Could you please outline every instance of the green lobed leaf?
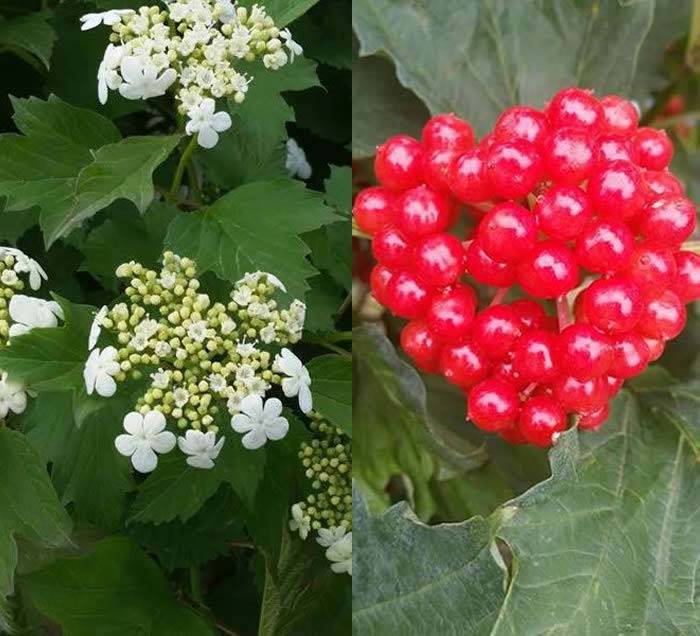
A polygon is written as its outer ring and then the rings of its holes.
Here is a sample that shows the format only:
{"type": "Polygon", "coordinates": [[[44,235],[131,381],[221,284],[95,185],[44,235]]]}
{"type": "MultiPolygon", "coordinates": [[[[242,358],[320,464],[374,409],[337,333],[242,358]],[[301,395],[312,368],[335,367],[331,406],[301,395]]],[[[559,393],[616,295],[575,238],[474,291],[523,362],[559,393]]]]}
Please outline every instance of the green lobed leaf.
{"type": "Polygon", "coordinates": [[[332,332],[335,328],[335,316],[340,308],[346,296],[346,292],[336,284],[332,278],[324,273],[309,279],[309,290],[306,295],[305,302],[307,306],[306,318],[304,329],[312,333],[325,333],[332,332]]]}
{"type": "Polygon", "coordinates": [[[481,135],[493,125],[497,115],[510,104],[523,103],[539,107],[559,89],[573,84],[595,89],[602,94],[611,93],[629,94],[634,86],[641,48],[649,35],[654,18],[655,1],[582,3],[575,0],[549,1],[527,0],[517,2],[448,0],[438,3],[406,3],[393,0],[360,0],[354,3],[353,24],[361,43],[361,56],[384,51],[395,62],[399,80],[426,103],[432,113],[453,112],[468,119],[481,135]],[[416,42],[427,42],[429,46],[416,47],[416,42]]]}
{"type": "Polygon", "coordinates": [[[48,69],[54,43],[56,39],[56,33],[49,23],[50,12],[36,12],[5,20],[0,17],[0,48],[17,49],[25,51],[34,56],[48,69]]]}
{"type": "Polygon", "coordinates": [[[342,428],[347,435],[352,436],[352,360],[348,357],[337,355],[328,355],[315,358],[307,365],[312,381],[311,387],[314,403],[314,410],[316,410],[338,427],[342,428]]]}
{"type": "MultiPolygon", "coordinates": [[[[274,20],[277,27],[282,28],[302,15],[317,3],[319,0],[267,0],[264,4],[266,11],[274,20]]],[[[249,7],[254,4],[253,0],[244,0],[239,4],[249,7]]]]}
{"type": "Polygon", "coordinates": [[[13,579],[18,558],[17,539],[22,539],[37,547],[56,548],[68,545],[70,541],[71,520],[63,509],[51,484],[43,462],[24,436],[5,427],[0,427],[0,520],[0,632],[11,633],[10,621],[5,604],[6,597],[14,592],[13,579]]]}
{"type": "Polygon", "coordinates": [[[223,280],[236,281],[246,273],[259,270],[270,272],[280,277],[291,295],[301,298],[308,287],[307,280],[317,272],[306,260],[308,249],[298,235],[334,221],[337,217],[323,202],[323,196],[305,188],[303,184],[290,180],[279,179],[271,181],[246,184],[221,197],[210,207],[194,213],[179,216],[170,224],[166,238],[166,245],[175,252],[196,259],[200,271],[212,271],[223,280]]]}
{"type": "Polygon", "coordinates": [[[167,580],[154,562],[131,540],[118,536],[105,539],[96,545],[92,551],[77,558],[61,559],[43,569],[23,577],[22,588],[35,606],[44,614],[61,625],[65,634],[80,636],[135,634],[147,634],[151,636],[170,636],[178,633],[190,636],[213,636],[214,630],[197,614],[174,597],[167,580]]]}
{"type": "Polygon", "coordinates": [[[328,65],[343,69],[350,69],[352,63],[351,56],[351,41],[352,35],[347,26],[351,19],[352,5],[350,0],[326,0],[314,7],[302,17],[296,21],[293,27],[293,38],[303,46],[305,55],[328,65]]]}

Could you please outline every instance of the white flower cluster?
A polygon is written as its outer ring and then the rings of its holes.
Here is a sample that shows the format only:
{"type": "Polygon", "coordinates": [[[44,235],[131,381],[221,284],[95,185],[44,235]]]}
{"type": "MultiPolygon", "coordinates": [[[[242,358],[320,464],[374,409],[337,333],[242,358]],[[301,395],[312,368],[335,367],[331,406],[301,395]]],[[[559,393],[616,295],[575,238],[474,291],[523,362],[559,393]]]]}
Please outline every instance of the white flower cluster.
{"type": "Polygon", "coordinates": [[[124,422],[125,433],[116,442],[118,452],[130,456],[135,469],[149,473],[157,464],[157,454],[171,451],[176,445],[188,456],[187,463],[196,468],[212,468],[225,441],[216,437],[225,422],[242,435],[243,447],[253,450],[286,436],[290,425],[282,415],[282,403],[278,398],[265,398],[274,385],[279,385],[287,398],[297,397],[301,411],[310,412],[312,408],[311,379],[303,364],[286,346],[300,340],[305,318],[305,304],[297,300],[281,310],[273,297],[285,287],[275,276],[262,272],[249,273],[235,284],[226,302],[217,302],[201,291],[194,261],[165,252],[161,271],[150,270],[133,261],[117,268],[117,275],[128,281],[125,293],[127,300],[111,308],[104,307],[96,314],[88,342],[91,352],[85,366],[84,376],[87,393],[108,397],[115,395],[119,384],[129,379],[150,379],[148,387],[124,422]],[[185,433],[178,439],[165,429],[168,423],[185,433]],[[274,357],[265,345],[282,350],[274,357]],[[105,340],[103,348],[96,347],[101,340],[105,340]]]}
{"type": "MultiPolygon", "coordinates": [[[[22,278],[27,277],[31,289],[35,291],[39,289],[43,280],[47,279],[46,273],[38,263],[16,248],[0,247],[0,346],[10,346],[12,337],[24,335],[36,328],[57,327],[59,319],[63,319],[63,312],[58,303],[22,294],[25,289],[25,283],[22,278]]],[[[0,420],[5,419],[10,412],[20,414],[27,408],[27,390],[24,384],[9,379],[7,373],[0,369],[0,420]]]]}
{"type": "Polygon", "coordinates": [[[190,135],[197,133],[199,145],[209,149],[218,142],[218,134],[231,126],[230,116],[225,112],[215,113],[215,99],[230,97],[239,104],[243,101],[253,78],[240,69],[243,63],[249,63],[261,57],[266,69],[278,70],[303,52],[288,29],[280,30],[262,6],[255,5],[250,9],[237,6],[230,0],[169,0],[164,8],[156,6],[142,7],[138,10],[115,10],[84,15],[81,19],[83,31],[104,24],[112,27],[113,32],[98,71],[98,96],[103,105],[107,100],[109,90],[116,90],[127,99],[146,99],[163,95],[172,88],[178,103],[178,111],[189,118],[185,131],[190,135]]]}

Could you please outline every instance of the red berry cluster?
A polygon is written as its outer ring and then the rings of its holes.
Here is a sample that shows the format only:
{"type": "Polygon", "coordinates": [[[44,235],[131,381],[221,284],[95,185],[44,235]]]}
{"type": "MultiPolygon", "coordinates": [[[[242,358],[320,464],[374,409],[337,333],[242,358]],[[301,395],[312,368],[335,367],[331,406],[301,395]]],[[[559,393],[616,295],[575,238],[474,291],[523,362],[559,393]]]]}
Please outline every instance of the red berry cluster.
{"type": "Polygon", "coordinates": [[[608,416],[608,402],[626,379],[638,374],[663,352],[665,342],[679,334],[686,321],[685,303],[700,297],[700,257],[680,248],[696,227],[696,211],[677,178],[667,170],[674,148],[664,132],[639,126],[636,106],[616,95],[598,99],[589,91],[570,87],[556,94],[543,111],[521,105],[504,110],[492,131],[477,144],[470,124],[452,114],[436,115],[425,124],[420,141],[400,134],[378,148],[374,167],[380,186],[367,188],[356,197],[353,214],[360,229],[371,235],[376,264],[369,279],[374,297],[396,315],[409,320],[401,335],[402,347],[421,370],[438,373],[467,392],[467,416],[478,428],[496,432],[511,442],[548,446],[567,425],[569,414],[576,414],[579,429],[596,429],[608,416]],[[500,288],[497,300],[514,284],[541,303],[527,299],[478,310],[476,291],[463,280],[465,272],[480,283],[500,288]],[[462,241],[451,232],[462,207],[478,221],[471,240],[462,241]],[[556,300],[558,320],[546,314],[548,300],[556,300]],[[572,317],[568,305],[575,295],[572,317]]]}

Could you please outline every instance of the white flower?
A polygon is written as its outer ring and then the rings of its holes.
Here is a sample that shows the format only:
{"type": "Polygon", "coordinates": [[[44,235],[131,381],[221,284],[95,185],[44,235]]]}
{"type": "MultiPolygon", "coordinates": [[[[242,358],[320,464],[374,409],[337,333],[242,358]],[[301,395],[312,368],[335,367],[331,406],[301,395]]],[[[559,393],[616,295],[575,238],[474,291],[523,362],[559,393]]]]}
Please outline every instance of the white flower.
{"type": "Polygon", "coordinates": [[[160,326],[156,320],[148,318],[141,321],[135,328],[135,333],[142,335],[148,339],[152,338],[158,331],[160,326]]]}
{"type": "Polygon", "coordinates": [[[165,289],[172,289],[175,285],[177,281],[177,273],[167,270],[163,270],[157,282],[165,289]]]}
{"type": "Polygon", "coordinates": [[[245,307],[252,301],[253,291],[247,286],[244,285],[234,290],[231,295],[232,299],[237,305],[245,307]]]}
{"type": "Polygon", "coordinates": [[[246,342],[237,344],[236,348],[237,354],[245,358],[253,356],[258,351],[254,344],[250,343],[244,343],[246,342]]]}
{"type": "Polygon", "coordinates": [[[3,373],[0,382],[0,419],[4,419],[10,411],[17,414],[21,414],[25,410],[27,403],[27,397],[24,385],[16,382],[8,381],[8,373],[3,373]]]}
{"type": "Polygon", "coordinates": [[[129,9],[123,10],[114,10],[98,13],[92,13],[86,14],[80,17],[80,22],[82,23],[81,30],[83,31],[90,30],[102,24],[108,26],[112,26],[120,22],[122,16],[133,14],[136,12],[129,9]]]}
{"type": "Polygon", "coordinates": [[[281,48],[273,53],[270,53],[263,56],[263,63],[265,67],[271,70],[278,70],[286,64],[288,60],[287,55],[281,48]]]}
{"type": "Polygon", "coordinates": [[[219,12],[219,20],[224,23],[232,22],[236,20],[236,12],[234,4],[231,0],[216,0],[216,8],[219,12]]]}
{"type": "Polygon", "coordinates": [[[121,62],[120,68],[123,82],[119,87],[119,91],[122,96],[130,100],[147,99],[165,94],[167,90],[177,79],[177,72],[171,68],[166,70],[159,76],[158,71],[154,66],[144,62],[142,58],[131,56],[125,56],[121,62]]]}
{"type": "Polygon", "coordinates": [[[215,432],[204,433],[200,431],[190,429],[185,433],[185,437],[178,437],[178,446],[183,453],[189,456],[186,461],[192,467],[203,469],[210,469],[214,467],[214,461],[219,455],[225,441],[225,436],[216,442],[215,432]]]}
{"type": "Polygon", "coordinates": [[[164,430],[166,426],[165,416],[160,411],[150,411],[144,416],[137,412],[128,413],[124,418],[123,424],[126,434],[119,435],[115,440],[115,445],[119,453],[124,456],[131,457],[131,462],[136,471],[142,473],[150,473],[157,467],[158,459],[156,453],[161,454],[169,453],[175,447],[176,439],[174,434],[164,430]]]}
{"type": "Polygon", "coordinates": [[[29,273],[30,288],[35,291],[40,288],[42,279],[47,280],[46,272],[43,269],[36,261],[29,257],[20,250],[8,247],[0,247],[0,258],[9,255],[15,258],[14,271],[18,273],[29,273]]]}
{"type": "Polygon", "coordinates": [[[120,368],[119,364],[116,360],[118,355],[117,351],[114,347],[110,346],[102,350],[98,348],[92,350],[86,363],[83,374],[88,395],[92,395],[94,392],[103,397],[111,397],[116,393],[117,386],[113,376],[118,375],[120,368]]]}
{"type": "Polygon", "coordinates": [[[242,439],[243,446],[248,449],[255,450],[265,445],[268,440],[279,440],[285,437],[289,429],[288,421],[281,416],[282,410],[282,403],[276,398],[272,398],[263,403],[262,397],[258,395],[249,395],[242,400],[240,406],[241,414],[234,415],[231,422],[232,428],[239,433],[245,433],[242,439]]]}
{"type": "Polygon", "coordinates": [[[300,45],[293,40],[290,30],[288,28],[280,31],[279,36],[284,40],[284,44],[290,52],[290,62],[294,62],[295,55],[302,55],[303,49],[300,45]]]}
{"type": "Polygon", "coordinates": [[[346,530],[344,526],[338,526],[332,529],[320,528],[318,531],[317,543],[323,547],[330,547],[342,539],[346,535],[346,530]]]}
{"type": "Polygon", "coordinates": [[[236,282],[236,286],[241,285],[256,286],[262,278],[266,278],[268,283],[286,293],[286,288],[279,278],[268,272],[264,272],[259,270],[251,273],[246,273],[243,278],[236,282]]]}
{"type": "Polygon", "coordinates": [[[187,333],[188,337],[197,342],[202,342],[205,340],[207,333],[207,324],[205,320],[201,320],[191,324],[188,328],[187,333]]]}
{"type": "Polygon", "coordinates": [[[287,140],[286,147],[287,152],[285,165],[288,175],[293,178],[298,177],[303,180],[309,179],[312,175],[312,170],[311,166],[307,160],[304,150],[298,144],[295,140],[291,138],[287,140]]]}
{"type": "Polygon", "coordinates": [[[352,532],[350,532],[332,545],[326,551],[326,556],[328,560],[332,562],[331,567],[332,571],[339,574],[346,573],[352,576],[352,532]]]}
{"type": "Polygon", "coordinates": [[[245,382],[245,387],[250,395],[255,395],[264,396],[270,387],[269,383],[262,378],[256,376],[251,378],[245,382]]]}
{"type": "Polygon", "coordinates": [[[289,527],[292,532],[298,531],[300,538],[304,541],[308,536],[311,527],[311,518],[307,515],[304,514],[304,512],[299,504],[294,504],[291,509],[292,517],[289,522],[289,527]]]}
{"type": "Polygon", "coordinates": [[[148,347],[149,341],[147,337],[144,334],[136,333],[129,342],[129,346],[131,346],[134,350],[138,352],[142,351],[148,347]]]}
{"type": "Polygon", "coordinates": [[[259,333],[260,338],[264,344],[270,344],[274,341],[276,337],[276,333],[274,324],[270,323],[261,329],[259,333]]]}
{"type": "Polygon", "coordinates": [[[189,120],[186,126],[186,131],[189,136],[198,133],[197,138],[198,143],[201,147],[209,149],[214,147],[218,142],[219,137],[218,133],[222,132],[230,128],[232,123],[229,113],[223,112],[214,113],[216,105],[213,99],[207,98],[202,100],[200,104],[188,111],[189,120]]]}
{"type": "Polygon", "coordinates": [[[179,408],[183,407],[189,402],[190,395],[187,389],[183,387],[177,387],[173,393],[173,397],[175,405],[179,408]]]}
{"type": "Polygon", "coordinates": [[[244,394],[238,391],[232,390],[228,397],[227,408],[230,414],[233,415],[240,412],[240,407],[241,403],[244,398],[244,394]]]}
{"type": "Polygon", "coordinates": [[[221,333],[224,335],[229,335],[234,331],[236,327],[236,323],[229,317],[227,317],[221,321],[221,333]]]}
{"type": "Polygon", "coordinates": [[[208,380],[211,390],[217,393],[224,391],[227,385],[226,380],[221,374],[216,373],[209,375],[208,380]]]}
{"type": "Polygon", "coordinates": [[[162,341],[158,341],[154,347],[154,351],[158,357],[162,358],[169,356],[172,352],[172,346],[167,342],[162,341]]]}
{"type": "Polygon", "coordinates": [[[306,414],[310,413],[313,407],[313,401],[310,389],[311,383],[311,379],[308,371],[299,358],[292,352],[285,347],[276,357],[273,364],[273,369],[290,377],[288,377],[282,380],[282,388],[286,397],[298,396],[300,409],[306,414]]]}
{"type": "Polygon", "coordinates": [[[10,326],[9,333],[10,337],[20,336],[29,332],[35,328],[48,328],[57,326],[59,318],[63,320],[63,311],[57,302],[17,294],[12,297],[9,304],[9,310],[10,318],[15,322],[10,326]]]}
{"type": "Polygon", "coordinates": [[[124,53],[124,47],[109,44],[106,49],[102,61],[99,66],[97,75],[98,83],[98,98],[101,104],[106,104],[108,97],[108,89],[116,90],[122,83],[122,78],[117,70],[120,66],[124,53]]]}
{"type": "Polygon", "coordinates": [[[15,285],[18,282],[19,278],[16,272],[10,269],[6,269],[1,273],[0,280],[4,285],[11,286],[15,285]]]}
{"type": "Polygon", "coordinates": [[[152,380],[152,387],[159,389],[164,390],[168,388],[170,381],[170,374],[166,371],[161,368],[159,368],[157,372],[152,373],[150,376],[152,380]]]}
{"type": "Polygon", "coordinates": [[[96,314],[90,329],[88,344],[89,351],[90,350],[94,349],[100,337],[102,329],[102,322],[108,313],[108,306],[103,306],[96,314]]]}

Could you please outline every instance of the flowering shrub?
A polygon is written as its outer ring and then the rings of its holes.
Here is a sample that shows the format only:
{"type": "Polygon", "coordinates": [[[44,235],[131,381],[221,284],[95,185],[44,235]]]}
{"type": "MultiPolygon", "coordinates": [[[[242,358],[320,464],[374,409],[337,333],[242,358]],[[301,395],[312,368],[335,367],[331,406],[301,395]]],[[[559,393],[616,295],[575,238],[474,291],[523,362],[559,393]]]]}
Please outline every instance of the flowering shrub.
{"type": "Polygon", "coordinates": [[[349,633],[352,550],[350,378],[350,180],[348,119],[328,104],[348,102],[350,42],[339,36],[349,19],[349,1],[271,0],[268,5],[222,0],[176,0],[143,6],[130,0],[28,3],[11,0],[0,8],[0,57],[10,98],[0,109],[0,555],[0,632],[84,634],[242,634],[349,633]]]}

